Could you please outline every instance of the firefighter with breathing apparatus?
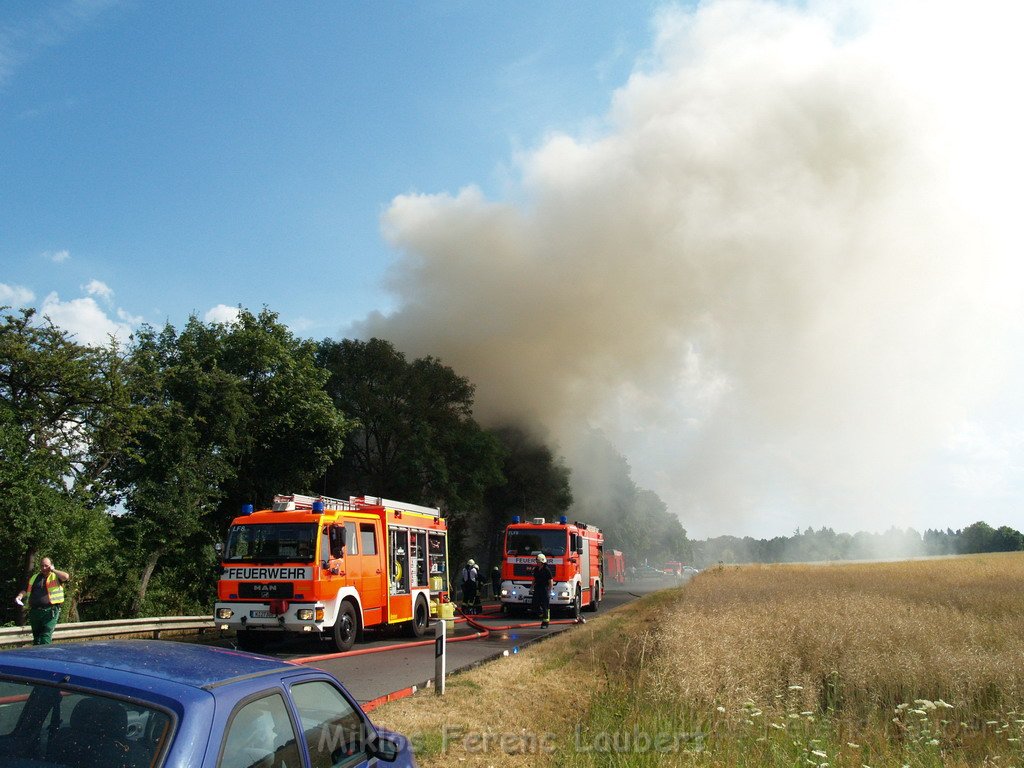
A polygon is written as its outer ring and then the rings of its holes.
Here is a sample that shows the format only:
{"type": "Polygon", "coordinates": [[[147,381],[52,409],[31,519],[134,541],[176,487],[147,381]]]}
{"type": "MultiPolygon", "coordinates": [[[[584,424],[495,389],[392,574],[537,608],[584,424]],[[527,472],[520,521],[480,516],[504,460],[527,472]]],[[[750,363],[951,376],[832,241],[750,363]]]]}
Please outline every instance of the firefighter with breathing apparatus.
{"type": "Polygon", "coordinates": [[[552,574],[546,563],[547,558],[542,551],[536,554],[537,564],[532,572],[533,584],[532,603],[538,610],[540,615],[542,628],[548,627],[550,618],[550,594],[552,579],[552,574]]]}

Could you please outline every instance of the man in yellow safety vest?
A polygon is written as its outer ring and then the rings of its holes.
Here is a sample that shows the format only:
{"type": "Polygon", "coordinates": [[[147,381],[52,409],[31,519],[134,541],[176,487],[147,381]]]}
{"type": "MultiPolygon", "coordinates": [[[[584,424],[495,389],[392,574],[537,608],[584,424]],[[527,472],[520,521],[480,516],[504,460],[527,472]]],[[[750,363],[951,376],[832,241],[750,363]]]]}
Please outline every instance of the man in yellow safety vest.
{"type": "Polygon", "coordinates": [[[67,572],[55,569],[50,558],[45,557],[41,559],[40,570],[29,579],[27,588],[18,594],[15,601],[20,605],[24,605],[23,598],[28,594],[29,602],[29,620],[33,635],[33,645],[51,644],[53,631],[57,624],[64,599],[64,584],[71,578],[67,572]]]}

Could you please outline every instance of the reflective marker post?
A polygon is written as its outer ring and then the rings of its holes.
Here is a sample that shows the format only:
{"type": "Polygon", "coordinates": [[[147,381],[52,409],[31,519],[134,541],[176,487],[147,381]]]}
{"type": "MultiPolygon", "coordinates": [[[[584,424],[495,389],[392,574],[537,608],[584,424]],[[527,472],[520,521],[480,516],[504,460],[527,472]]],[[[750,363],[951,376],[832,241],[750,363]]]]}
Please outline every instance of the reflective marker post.
{"type": "Polygon", "coordinates": [[[445,690],[446,656],[446,634],[447,622],[442,619],[435,623],[435,687],[436,695],[443,695],[445,690]]]}

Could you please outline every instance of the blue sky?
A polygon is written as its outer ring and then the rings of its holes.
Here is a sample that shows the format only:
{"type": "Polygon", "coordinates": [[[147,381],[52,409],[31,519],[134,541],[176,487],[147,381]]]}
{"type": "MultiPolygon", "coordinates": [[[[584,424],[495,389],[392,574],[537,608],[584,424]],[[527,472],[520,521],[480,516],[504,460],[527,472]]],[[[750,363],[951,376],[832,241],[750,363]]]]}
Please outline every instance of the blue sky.
{"type": "Polygon", "coordinates": [[[88,343],[147,324],[230,319],[232,307],[271,308],[301,337],[383,335],[411,356],[435,355],[477,384],[477,416],[487,424],[523,423],[553,441],[572,466],[593,460],[584,436],[598,429],[627,457],[637,482],[656,491],[695,537],[726,533],[771,536],[828,524],[839,531],[963,527],[979,520],[1024,529],[1024,267],[1019,207],[1024,115],[1016,98],[1024,52],[1016,38],[1024,12],[1001,0],[961,4],[916,0],[707,0],[703,2],[169,3],[65,1],[0,4],[0,304],[36,306],[88,343]]]}
{"type": "Polygon", "coordinates": [[[412,191],[454,191],[471,182],[498,191],[515,150],[535,144],[549,128],[575,126],[605,111],[612,88],[624,81],[650,34],[650,13],[643,3],[462,3],[243,3],[41,2],[4,5],[0,13],[0,175],[1,282],[31,291],[38,303],[55,290],[63,303],[89,295],[82,287],[99,280],[111,293],[92,296],[108,315],[176,325],[219,304],[273,308],[299,333],[316,337],[335,335],[352,320],[389,305],[379,280],[392,255],[380,236],[379,216],[395,195],[412,191]]]}

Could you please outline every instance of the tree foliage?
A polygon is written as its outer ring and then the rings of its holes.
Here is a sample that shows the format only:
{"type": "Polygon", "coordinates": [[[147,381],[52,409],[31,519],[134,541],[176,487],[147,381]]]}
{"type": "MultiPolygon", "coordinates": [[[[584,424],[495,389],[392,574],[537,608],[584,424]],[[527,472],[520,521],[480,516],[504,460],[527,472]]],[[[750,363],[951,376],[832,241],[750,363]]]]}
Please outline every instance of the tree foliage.
{"type": "Polygon", "coordinates": [[[102,568],[103,554],[112,544],[104,506],[115,494],[109,469],[116,456],[130,450],[139,425],[139,412],[132,406],[124,376],[124,358],[115,344],[99,348],[80,345],[45,318],[39,319],[32,309],[23,309],[18,315],[5,314],[0,325],[0,453],[0,487],[5,499],[1,523],[6,533],[3,543],[3,578],[7,583],[24,581],[39,554],[49,554],[74,576],[66,606],[73,616],[79,595],[88,584],[90,574],[102,568]]]}
{"type": "MultiPolygon", "coordinates": [[[[324,475],[322,486],[331,495],[380,495],[443,508],[456,533],[463,530],[465,521],[482,507],[485,489],[502,479],[499,465],[501,450],[495,438],[480,427],[472,416],[474,389],[470,382],[430,356],[409,362],[391,343],[380,339],[335,341],[327,339],[318,344],[317,361],[330,375],[325,387],[337,409],[352,418],[357,425],[346,438],[342,456],[324,475]]],[[[457,555],[462,542],[457,535],[454,542],[457,555]]]]}
{"type": "Polygon", "coordinates": [[[486,490],[483,511],[471,521],[469,546],[476,549],[476,559],[489,568],[501,560],[504,528],[515,514],[523,518],[541,517],[552,520],[567,512],[572,502],[568,469],[548,446],[517,427],[507,426],[493,430],[493,434],[503,448],[501,471],[503,479],[486,490]]]}
{"type": "Polygon", "coordinates": [[[602,528],[609,546],[624,551],[629,562],[648,562],[655,566],[668,561],[686,562],[692,559],[691,545],[679,518],[670,512],[664,502],[652,491],[640,488],[633,480],[628,462],[601,433],[593,432],[577,450],[573,466],[572,485],[573,503],[570,514],[581,521],[594,524],[602,528]]]}
{"type": "Polygon", "coordinates": [[[118,477],[124,489],[126,514],[118,521],[118,536],[132,556],[126,572],[139,574],[130,603],[132,615],[142,612],[150,579],[156,574],[163,584],[169,576],[156,570],[164,555],[205,557],[212,563],[212,545],[244,501],[266,506],[275,492],[308,492],[330,461],[338,456],[349,424],[330,402],[323,387],[327,375],[315,365],[313,344],[296,339],[267,309],[257,316],[243,310],[234,324],[204,324],[193,316],[180,334],[168,325],[159,334],[146,327],[137,335],[132,355],[133,393],[144,413],[145,429],[135,451],[120,460],[118,477]]]}
{"type": "Polygon", "coordinates": [[[694,543],[696,563],[705,566],[720,562],[732,563],[813,562],[852,560],[888,560],[914,557],[1024,550],[1024,535],[1008,526],[995,529],[983,522],[977,522],[961,530],[927,530],[922,534],[913,529],[892,528],[880,533],[861,532],[853,533],[838,533],[830,528],[796,530],[792,536],[761,539],[722,536],[694,543]]]}

